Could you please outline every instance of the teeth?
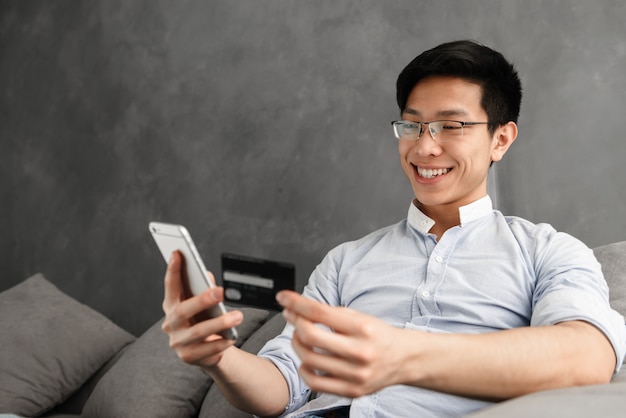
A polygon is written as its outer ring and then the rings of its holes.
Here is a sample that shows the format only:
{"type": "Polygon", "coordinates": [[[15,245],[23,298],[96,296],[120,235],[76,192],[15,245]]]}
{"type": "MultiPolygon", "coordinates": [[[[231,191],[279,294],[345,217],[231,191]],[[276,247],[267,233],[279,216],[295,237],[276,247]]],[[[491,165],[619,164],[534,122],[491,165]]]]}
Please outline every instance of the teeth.
{"type": "Polygon", "coordinates": [[[439,175],[445,174],[450,171],[449,170],[448,168],[431,170],[433,169],[424,169],[417,167],[418,174],[422,177],[429,179],[433,178],[439,175]]]}

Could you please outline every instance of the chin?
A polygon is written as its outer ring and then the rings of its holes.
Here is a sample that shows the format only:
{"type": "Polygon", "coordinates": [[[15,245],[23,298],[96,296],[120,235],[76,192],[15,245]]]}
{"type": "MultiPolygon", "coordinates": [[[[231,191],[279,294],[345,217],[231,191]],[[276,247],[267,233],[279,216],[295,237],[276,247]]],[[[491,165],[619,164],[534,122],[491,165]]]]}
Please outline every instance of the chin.
{"type": "Polygon", "coordinates": [[[421,206],[432,207],[444,205],[448,204],[449,202],[448,200],[440,198],[435,198],[427,196],[415,194],[415,197],[417,201],[421,206]]]}

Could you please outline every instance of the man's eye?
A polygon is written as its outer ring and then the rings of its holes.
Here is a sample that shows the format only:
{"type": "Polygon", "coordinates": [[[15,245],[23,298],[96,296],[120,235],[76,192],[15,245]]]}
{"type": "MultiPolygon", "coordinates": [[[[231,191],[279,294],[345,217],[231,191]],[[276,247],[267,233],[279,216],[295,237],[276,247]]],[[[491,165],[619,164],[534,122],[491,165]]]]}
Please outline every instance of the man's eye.
{"type": "Polygon", "coordinates": [[[461,129],[462,127],[462,125],[457,123],[444,123],[442,127],[442,129],[449,130],[461,129]]]}
{"type": "Polygon", "coordinates": [[[405,123],[404,125],[404,129],[410,130],[414,130],[419,129],[419,124],[409,123],[405,123]]]}

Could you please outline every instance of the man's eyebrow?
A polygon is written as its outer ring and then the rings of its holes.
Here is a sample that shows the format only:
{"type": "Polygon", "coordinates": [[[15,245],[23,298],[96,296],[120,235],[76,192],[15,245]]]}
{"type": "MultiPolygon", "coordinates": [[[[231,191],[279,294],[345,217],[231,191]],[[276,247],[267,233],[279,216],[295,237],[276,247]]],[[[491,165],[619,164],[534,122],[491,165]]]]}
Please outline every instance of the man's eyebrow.
{"type": "Polygon", "coordinates": [[[421,116],[421,113],[418,111],[411,108],[405,108],[403,112],[401,113],[405,114],[409,114],[415,116],[421,116]]]}
{"type": "MultiPolygon", "coordinates": [[[[470,113],[463,109],[450,109],[446,110],[439,111],[435,113],[435,117],[438,118],[447,117],[466,116],[470,113]]],[[[407,114],[418,117],[422,116],[421,112],[415,109],[411,108],[405,108],[402,114],[407,114]]]]}

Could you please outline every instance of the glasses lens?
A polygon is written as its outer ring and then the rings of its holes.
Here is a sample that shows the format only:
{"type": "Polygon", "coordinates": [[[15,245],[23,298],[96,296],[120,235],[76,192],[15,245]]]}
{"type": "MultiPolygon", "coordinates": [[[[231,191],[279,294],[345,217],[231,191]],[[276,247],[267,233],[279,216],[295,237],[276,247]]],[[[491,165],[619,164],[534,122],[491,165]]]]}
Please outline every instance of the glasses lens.
{"type": "Polygon", "coordinates": [[[419,138],[421,131],[421,124],[407,121],[398,121],[393,123],[394,133],[396,137],[401,140],[416,140],[419,138]]]}
{"type": "Polygon", "coordinates": [[[436,121],[429,124],[430,131],[433,138],[437,137],[437,140],[442,141],[446,141],[458,139],[458,138],[463,136],[463,124],[459,122],[455,121],[436,121]]]}

